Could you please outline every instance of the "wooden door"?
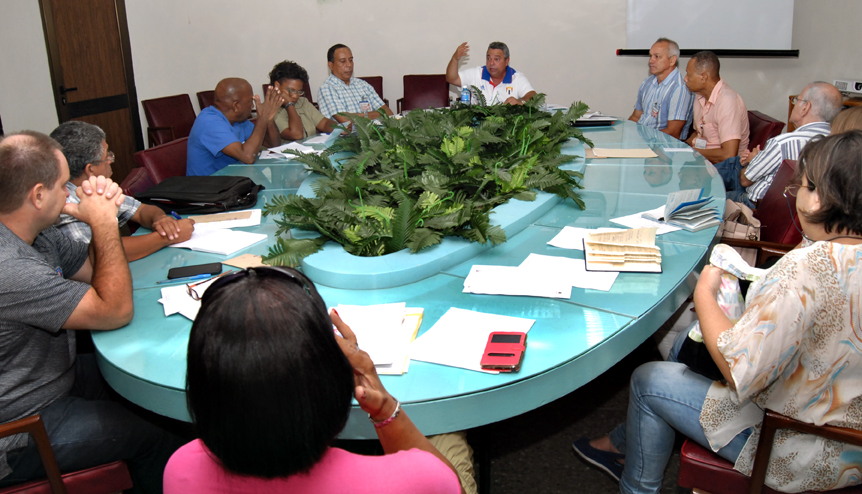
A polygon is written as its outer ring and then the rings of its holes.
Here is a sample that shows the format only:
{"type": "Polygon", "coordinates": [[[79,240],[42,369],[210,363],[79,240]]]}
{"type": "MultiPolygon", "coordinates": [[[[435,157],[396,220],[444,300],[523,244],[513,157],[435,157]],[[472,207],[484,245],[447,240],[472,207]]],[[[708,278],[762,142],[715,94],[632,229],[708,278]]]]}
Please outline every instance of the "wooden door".
{"type": "Polygon", "coordinates": [[[55,99],[59,121],[80,120],[97,125],[105,131],[108,144],[116,156],[113,179],[120,183],[135,166],[133,156],[136,151],[144,148],[133,71],[124,0],[40,0],[41,9],[55,99]]]}

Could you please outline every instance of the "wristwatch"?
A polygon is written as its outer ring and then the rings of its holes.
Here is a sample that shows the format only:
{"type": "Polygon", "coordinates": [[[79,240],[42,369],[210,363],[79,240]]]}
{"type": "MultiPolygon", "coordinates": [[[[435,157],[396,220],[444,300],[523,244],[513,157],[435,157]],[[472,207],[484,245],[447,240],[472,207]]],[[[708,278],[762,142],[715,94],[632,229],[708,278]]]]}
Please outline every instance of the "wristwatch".
{"type": "Polygon", "coordinates": [[[291,106],[295,106],[295,103],[293,102],[290,102],[286,103],[286,106],[290,107],[291,106]]]}

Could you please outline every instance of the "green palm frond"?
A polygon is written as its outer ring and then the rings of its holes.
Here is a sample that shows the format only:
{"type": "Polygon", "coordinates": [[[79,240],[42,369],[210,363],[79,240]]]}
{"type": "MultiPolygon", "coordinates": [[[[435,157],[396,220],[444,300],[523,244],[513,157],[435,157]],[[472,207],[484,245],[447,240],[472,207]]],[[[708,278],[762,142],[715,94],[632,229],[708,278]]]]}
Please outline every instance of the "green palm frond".
{"type": "Polygon", "coordinates": [[[471,85],[471,89],[473,93],[476,97],[478,101],[474,105],[482,107],[487,107],[487,101],[484,96],[482,92],[479,88],[474,85],[471,85]]]}
{"type": "Polygon", "coordinates": [[[269,247],[267,255],[262,256],[262,263],[273,266],[284,266],[297,267],[301,263],[302,259],[319,251],[328,239],[321,237],[310,239],[284,239],[279,237],[275,245],[269,247]]]}

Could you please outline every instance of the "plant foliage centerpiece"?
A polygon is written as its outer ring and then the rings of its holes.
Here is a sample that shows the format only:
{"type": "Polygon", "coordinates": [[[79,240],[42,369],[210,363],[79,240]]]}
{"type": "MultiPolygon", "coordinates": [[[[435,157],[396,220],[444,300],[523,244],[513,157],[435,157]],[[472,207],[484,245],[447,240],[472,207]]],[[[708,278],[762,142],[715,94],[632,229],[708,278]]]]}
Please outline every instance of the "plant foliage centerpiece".
{"type": "Polygon", "coordinates": [[[559,168],[578,157],[560,154],[561,143],[573,138],[587,142],[580,131],[569,124],[587,112],[588,106],[577,101],[567,111],[552,114],[539,110],[545,96],[538,95],[522,106],[496,105],[455,106],[448,109],[422,111],[415,110],[400,118],[382,116],[377,123],[361,117],[351,118],[357,133],[340,139],[321,155],[297,153],[296,159],[321,176],[312,185],[315,198],[292,195],[276,197],[265,205],[264,215],[278,215],[278,239],[263,259],[267,264],[297,266],[303,258],[316,252],[329,240],[339,242],[347,252],[359,256],[379,256],[408,248],[414,253],[438,243],[446,236],[459,236],[475,242],[498,244],[506,240],[505,231],[490,223],[491,209],[514,198],[529,201],[536,198],[535,188],[573,200],[582,210],[584,206],[578,192],[583,174],[559,168]],[[291,229],[316,231],[320,237],[305,239],[283,239],[281,234],[291,229]],[[333,163],[332,154],[346,151],[354,154],[333,163]]]}

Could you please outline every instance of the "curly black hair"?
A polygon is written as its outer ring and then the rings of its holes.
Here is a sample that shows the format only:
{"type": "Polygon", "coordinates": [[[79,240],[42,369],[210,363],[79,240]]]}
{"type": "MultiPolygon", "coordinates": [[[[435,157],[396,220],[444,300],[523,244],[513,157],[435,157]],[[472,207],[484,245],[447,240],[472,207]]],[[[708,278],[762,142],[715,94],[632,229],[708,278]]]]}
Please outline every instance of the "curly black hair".
{"type": "Polygon", "coordinates": [[[295,62],[286,60],[276,64],[269,74],[271,84],[284,79],[293,79],[300,80],[307,84],[308,82],[308,75],[306,70],[295,62]]]}

